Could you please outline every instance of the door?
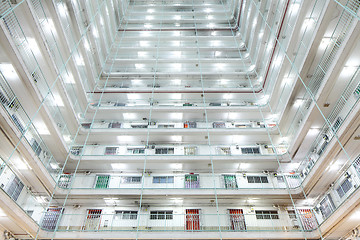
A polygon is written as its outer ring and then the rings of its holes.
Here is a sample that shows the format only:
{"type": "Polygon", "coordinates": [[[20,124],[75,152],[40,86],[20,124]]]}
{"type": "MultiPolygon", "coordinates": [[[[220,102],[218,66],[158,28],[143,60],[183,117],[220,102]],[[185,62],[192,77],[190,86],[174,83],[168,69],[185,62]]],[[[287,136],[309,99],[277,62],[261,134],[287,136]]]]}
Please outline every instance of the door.
{"type": "Polygon", "coordinates": [[[236,176],[234,175],[223,175],[224,179],[224,184],[226,189],[234,189],[238,188],[236,180],[236,176]]]}
{"type": "Polygon", "coordinates": [[[186,209],[186,230],[192,231],[196,231],[200,230],[200,209],[186,209]]]}
{"type": "Polygon", "coordinates": [[[55,229],[61,213],[62,213],[63,209],[61,208],[48,208],[42,220],[41,225],[42,228],[47,230],[50,231],[54,231],[55,229]]]}
{"type": "Polygon", "coordinates": [[[231,230],[238,231],[246,230],[245,219],[243,214],[243,210],[241,209],[228,209],[229,216],[230,220],[230,226],[231,230]]]}
{"type": "Polygon", "coordinates": [[[185,188],[198,188],[200,187],[199,180],[199,175],[197,174],[189,174],[185,175],[185,188]]]}
{"type": "Polygon", "coordinates": [[[102,210],[100,209],[88,209],[87,211],[87,215],[83,228],[83,230],[98,230],[100,225],[101,216],[102,210]]]}

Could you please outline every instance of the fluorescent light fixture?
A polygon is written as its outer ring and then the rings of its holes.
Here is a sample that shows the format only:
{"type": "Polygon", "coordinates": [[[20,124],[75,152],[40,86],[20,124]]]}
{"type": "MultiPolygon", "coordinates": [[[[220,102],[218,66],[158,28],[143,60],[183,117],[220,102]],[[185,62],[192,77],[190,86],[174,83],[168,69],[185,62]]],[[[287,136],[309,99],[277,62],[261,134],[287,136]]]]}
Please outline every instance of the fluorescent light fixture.
{"type": "Polygon", "coordinates": [[[212,11],[212,9],[208,8],[207,7],[204,11],[207,13],[213,12],[212,11]]]}
{"type": "Polygon", "coordinates": [[[183,117],[183,113],[171,113],[169,114],[171,119],[177,120],[181,120],[183,117]]]}
{"type": "Polygon", "coordinates": [[[175,15],[174,18],[176,20],[180,20],[181,18],[181,16],[179,15],[175,15]]]}
{"type": "Polygon", "coordinates": [[[148,9],[147,12],[149,13],[153,13],[154,11],[154,9],[148,9]]]}
{"type": "Polygon", "coordinates": [[[292,14],[296,14],[298,11],[300,7],[300,3],[294,3],[290,6],[290,10],[292,14]]]}
{"type": "Polygon", "coordinates": [[[174,46],[180,46],[180,41],[173,41],[172,44],[174,46]]]}
{"type": "Polygon", "coordinates": [[[6,217],[7,216],[5,212],[1,209],[0,210],[0,217],[6,217]]]}
{"type": "Polygon", "coordinates": [[[137,69],[141,69],[145,67],[145,65],[143,64],[135,64],[135,68],[137,69]]]}
{"type": "Polygon", "coordinates": [[[57,105],[58,107],[62,107],[64,106],[64,102],[62,100],[61,96],[57,94],[53,94],[53,97],[54,105],[57,105]]]}
{"type": "Polygon", "coordinates": [[[177,142],[181,142],[182,140],[182,136],[180,135],[174,135],[176,136],[171,136],[171,140],[177,142]]]}
{"type": "Polygon", "coordinates": [[[214,18],[213,15],[209,15],[208,14],[207,19],[212,20],[214,18]]]}
{"type": "Polygon", "coordinates": [[[18,158],[20,157],[15,156],[12,160],[13,160],[13,165],[15,165],[15,167],[19,170],[25,170],[32,169],[28,166],[27,162],[22,159],[18,158]]]}
{"type": "Polygon", "coordinates": [[[134,94],[130,93],[128,94],[127,95],[127,99],[132,100],[136,100],[141,99],[141,95],[139,94],[134,94]]]}
{"type": "Polygon", "coordinates": [[[152,16],[146,16],[146,18],[145,16],[146,20],[153,20],[155,18],[152,16]]]}
{"type": "Polygon", "coordinates": [[[211,34],[211,36],[216,36],[218,34],[214,31],[212,31],[211,34]]]}
{"type": "Polygon", "coordinates": [[[147,52],[139,51],[138,53],[138,57],[141,57],[142,58],[147,56],[147,52]]]}
{"type": "Polygon", "coordinates": [[[141,47],[148,47],[149,46],[149,42],[145,41],[140,41],[139,43],[141,47]]]}
{"type": "Polygon", "coordinates": [[[214,28],[215,24],[213,23],[209,23],[208,26],[210,28],[214,28]]]}
{"type": "Polygon", "coordinates": [[[118,143],[119,142],[129,142],[134,140],[134,136],[126,135],[121,135],[117,136],[118,143]]]}
{"type": "Polygon", "coordinates": [[[89,43],[85,38],[83,44],[84,44],[84,48],[88,51],[90,51],[90,47],[89,43]]]}
{"type": "Polygon", "coordinates": [[[72,74],[73,73],[67,72],[63,77],[64,83],[69,84],[75,84],[75,80],[72,74]]]}
{"type": "Polygon", "coordinates": [[[64,3],[60,3],[58,6],[58,10],[59,14],[63,17],[65,17],[68,11],[66,5],[64,3]]]}
{"type": "Polygon", "coordinates": [[[180,63],[173,63],[172,66],[173,69],[174,67],[174,70],[180,70],[182,68],[182,64],[180,63]]]}
{"type": "Polygon", "coordinates": [[[180,23],[175,23],[176,28],[177,27],[180,27],[180,23]]]}
{"type": "Polygon", "coordinates": [[[221,56],[222,53],[219,51],[215,51],[215,56],[217,57],[221,56]]]}
{"type": "Polygon", "coordinates": [[[307,28],[312,27],[313,23],[314,25],[314,20],[311,18],[306,18],[305,20],[304,18],[303,28],[307,28]]]}
{"type": "Polygon", "coordinates": [[[121,170],[126,169],[126,164],[120,163],[112,163],[111,166],[113,170],[121,170]]]}
{"type": "Polygon", "coordinates": [[[8,63],[0,63],[0,70],[3,75],[4,76],[6,80],[13,80],[18,79],[18,76],[12,64],[8,63]]]}
{"type": "Polygon", "coordinates": [[[170,164],[170,167],[175,170],[181,170],[183,168],[183,164],[179,163],[172,163],[174,164],[170,164]]]}
{"type": "Polygon", "coordinates": [[[76,57],[75,55],[75,63],[79,66],[85,66],[85,63],[83,57],[81,55],[77,55],[76,57]]]}
{"type": "Polygon", "coordinates": [[[181,35],[180,32],[176,31],[174,31],[173,34],[175,36],[180,36],[181,35]]]}
{"type": "Polygon", "coordinates": [[[153,26],[151,24],[147,23],[143,25],[145,26],[143,27],[147,28],[151,28],[153,26]]]}
{"type": "Polygon", "coordinates": [[[54,169],[59,169],[59,165],[56,163],[50,163],[51,168],[54,169]]]}
{"type": "Polygon", "coordinates": [[[249,163],[240,163],[238,167],[239,170],[246,170],[250,168],[251,166],[251,164],[249,163]]]}
{"type": "Polygon", "coordinates": [[[180,51],[173,51],[172,54],[175,58],[181,58],[182,52],[180,51]]]}
{"type": "Polygon", "coordinates": [[[100,37],[99,36],[99,33],[96,27],[94,27],[92,31],[93,36],[96,38],[100,37]]]}
{"type": "Polygon", "coordinates": [[[231,99],[233,95],[229,93],[227,93],[223,95],[223,98],[226,99],[231,99]]]}
{"type": "Polygon", "coordinates": [[[264,32],[260,32],[258,37],[259,37],[260,40],[263,36],[264,34],[264,32]]]}
{"type": "Polygon", "coordinates": [[[252,26],[254,28],[255,27],[257,23],[257,19],[255,19],[252,26]]]}
{"type": "Polygon", "coordinates": [[[216,68],[219,69],[224,69],[226,66],[226,64],[222,63],[219,63],[215,64],[216,68]]]}
{"type": "Polygon", "coordinates": [[[172,93],[171,95],[171,99],[176,99],[177,100],[181,99],[182,95],[181,93],[172,93]]]}
{"type": "Polygon", "coordinates": [[[27,40],[26,38],[29,47],[33,52],[37,54],[40,53],[40,49],[35,38],[28,37],[27,40]]]}
{"type": "Polygon", "coordinates": [[[142,85],[143,81],[138,79],[133,79],[135,80],[131,80],[131,83],[134,85],[142,85]]]}
{"type": "Polygon", "coordinates": [[[171,80],[174,85],[180,85],[181,84],[181,80],[179,79],[174,79],[172,80],[171,80]]]}
{"type": "Polygon", "coordinates": [[[255,70],[256,66],[255,65],[251,65],[249,68],[249,70],[250,72],[255,70]]]}
{"type": "Polygon", "coordinates": [[[304,100],[302,99],[296,99],[294,103],[294,107],[299,107],[303,104],[304,100]]]}
{"type": "Polygon", "coordinates": [[[40,135],[50,135],[50,133],[46,125],[42,122],[38,122],[34,123],[34,124],[37,130],[40,135]]]}
{"type": "Polygon", "coordinates": [[[137,119],[137,115],[134,113],[123,113],[123,118],[126,120],[133,120],[137,119]]]}
{"type": "Polygon", "coordinates": [[[212,40],[214,41],[210,41],[211,45],[215,47],[217,46],[221,46],[221,41],[217,40],[212,40]]]}
{"type": "Polygon", "coordinates": [[[104,21],[102,16],[100,16],[100,23],[103,27],[104,25],[104,21]]]}
{"type": "Polygon", "coordinates": [[[321,40],[320,47],[321,49],[325,49],[331,42],[331,38],[329,37],[325,37],[321,40]]]}
{"type": "Polygon", "coordinates": [[[142,31],[141,34],[143,37],[149,37],[151,34],[151,32],[147,31],[142,31]]]}
{"type": "Polygon", "coordinates": [[[69,135],[64,135],[63,137],[66,142],[71,142],[72,140],[71,141],[71,136],[69,135]]]}
{"type": "Polygon", "coordinates": [[[316,128],[310,128],[308,132],[308,134],[313,135],[317,135],[319,133],[320,129],[316,128]]]}
{"type": "Polygon", "coordinates": [[[226,79],[220,79],[220,83],[223,85],[228,83],[230,81],[226,79]]]}

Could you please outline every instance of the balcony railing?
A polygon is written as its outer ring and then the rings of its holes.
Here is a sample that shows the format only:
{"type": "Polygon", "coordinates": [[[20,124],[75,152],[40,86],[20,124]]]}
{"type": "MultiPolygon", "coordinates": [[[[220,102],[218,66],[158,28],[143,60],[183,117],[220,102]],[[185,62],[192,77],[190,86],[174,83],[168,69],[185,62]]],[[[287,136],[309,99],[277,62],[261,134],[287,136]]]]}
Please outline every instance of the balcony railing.
{"type": "Polygon", "coordinates": [[[100,145],[73,146],[70,152],[75,156],[145,156],[143,155],[152,156],[159,156],[163,155],[178,156],[248,156],[269,156],[284,155],[287,150],[287,145],[278,145],[274,146],[266,145],[241,146],[237,145],[195,145],[170,144],[168,145],[151,145],[147,146],[141,145],[109,145],[111,146],[100,145]]]}

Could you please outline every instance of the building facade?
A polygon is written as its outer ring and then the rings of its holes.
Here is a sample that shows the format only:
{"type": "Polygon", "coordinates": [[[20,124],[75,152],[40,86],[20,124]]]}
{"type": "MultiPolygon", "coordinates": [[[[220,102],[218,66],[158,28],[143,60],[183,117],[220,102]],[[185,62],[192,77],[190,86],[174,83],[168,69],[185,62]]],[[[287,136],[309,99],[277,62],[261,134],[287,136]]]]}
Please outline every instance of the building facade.
{"type": "Polygon", "coordinates": [[[0,127],[0,230],[2,239],[358,239],[360,215],[360,116],[360,21],[360,0],[150,0],[3,0],[0,4],[0,127]]]}

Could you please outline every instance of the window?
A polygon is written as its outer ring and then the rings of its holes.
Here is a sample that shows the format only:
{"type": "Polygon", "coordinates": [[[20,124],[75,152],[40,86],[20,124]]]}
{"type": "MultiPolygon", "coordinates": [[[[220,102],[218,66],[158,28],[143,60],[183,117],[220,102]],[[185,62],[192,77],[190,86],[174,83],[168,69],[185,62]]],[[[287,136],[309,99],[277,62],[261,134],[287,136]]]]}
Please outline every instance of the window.
{"type": "Polygon", "coordinates": [[[247,176],[247,179],[248,183],[268,183],[268,179],[267,176],[247,176]]]}
{"type": "Polygon", "coordinates": [[[128,148],[127,150],[129,154],[144,154],[145,152],[145,148],[128,148]]]}
{"type": "Polygon", "coordinates": [[[342,183],[336,190],[340,198],[341,198],[351,189],[352,185],[348,178],[346,178],[342,183]]]}
{"type": "Polygon", "coordinates": [[[165,219],[170,220],[168,219],[173,219],[173,211],[151,211],[150,214],[150,219],[153,220],[161,220],[165,219]]]}
{"type": "Polygon", "coordinates": [[[135,125],[131,125],[132,128],[146,128],[149,126],[147,125],[142,125],[144,124],[139,125],[141,124],[137,124],[135,125]]]}
{"type": "Polygon", "coordinates": [[[122,219],[128,219],[133,220],[137,219],[137,213],[139,212],[135,211],[128,211],[120,210],[116,210],[115,213],[115,218],[122,219]]]}
{"type": "Polygon", "coordinates": [[[174,177],[172,176],[154,176],[153,179],[153,183],[174,183],[174,177]]]}
{"type": "Polygon", "coordinates": [[[105,155],[116,155],[118,151],[118,147],[106,147],[105,151],[105,155]]]}
{"type": "Polygon", "coordinates": [[[260,154],[260,148],[258,147],[245,147],[241,148],[241,150],[242,154],[260,154]]]}
{"type": "Polygon", "coordinates": [[[155,154],[174,154],[174,148],[158,148],[156,149],[155,150],[155,154]]]}
{"type": "Polygon", "coordinates": [[[353,164],[354,167],[359,175],[360,175],[360,154],[355,160],[353,164]]]}
{"type": "Polygon", "coordinates": [[[256,215],[256,218],[259,219],[279,219],[279,216],[277,211],[275,210],[267,211],[261,210],[257,210],[255,211],[256,215]]]}
{"type": "Polygon", "coordinates": [[[158,128],[173,128],[176,126],[173,124],[160,124],[159,123],[158,128]]]}
{"type": "Polygon", "coordinates": [[[97,175],[96,178],[95,188],[108,188],[109,183],[110,179],[110,175],[97,175]]]}
{"type": "Polygon", "coordinates": [[[125,176],[121,177],[121,183],[141,183],[141,177],[133,176],[125,176]]]}

